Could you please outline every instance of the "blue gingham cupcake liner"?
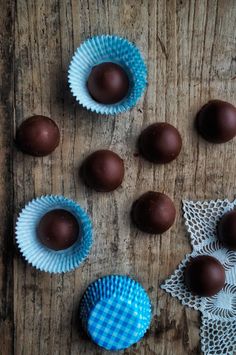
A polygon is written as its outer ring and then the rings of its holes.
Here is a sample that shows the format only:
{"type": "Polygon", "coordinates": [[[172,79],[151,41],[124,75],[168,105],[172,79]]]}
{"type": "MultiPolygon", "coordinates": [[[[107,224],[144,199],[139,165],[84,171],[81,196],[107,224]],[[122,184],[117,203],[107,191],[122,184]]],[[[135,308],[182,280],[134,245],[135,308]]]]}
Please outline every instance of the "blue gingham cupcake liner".
{"type": "Polygon", "coordinates": [[[92,245],[93,240],[92,235],[92,224],[86,212],[75,202],[62,196],[52,195],[47,195],[34,199],[25,206],[19,215],[16,225],[16,242],[24,258],[34,267],[42,271],[53,273],[64,273],[72,270],[80,266],[80,265],[88,255],[92,245]],[[36,231],[37,226],[42,217],[48,212],[55,209],[65,209],[75,216],[80,226],[80,236],[76,242],[70,247],[64,250],[56,251],[48,248],[39,241],[36,231]]]}
{"type": "Polygon", "coordinates": [[[129,347],[140,340],[144,335],[149,327],[151,320],[151,303],[148,295],[142,286],[137,282],[127,276],[119,275],[110,275],[97,280],[88,287],[81,301],[80,308],[80,317],[84,328],[93,341],[99,346],[108,350],[121,350],[129,347]]]}
{"type": "Polygon", "coordinates": [[[85,41],[76,51],[71,61],[69,68],[69,73],[68,77],[71,90],[77,101],[84,107],[94,112],[102,114],[113,115],[129,110],[135,105],[144,92],[147,82],[147,71],[146,66],[139,50],[135,45],[124,38],[112,35],[102,35],[93,37],[85,41]],[[112,62],[121,66],[126,72],[129,78],[130,84],[130,88],[126,97],[121,101],[115,104],[104,104],[96,102],[91,96],[87,88],[87,79],[93,67],[104,62],[112,62]]]}

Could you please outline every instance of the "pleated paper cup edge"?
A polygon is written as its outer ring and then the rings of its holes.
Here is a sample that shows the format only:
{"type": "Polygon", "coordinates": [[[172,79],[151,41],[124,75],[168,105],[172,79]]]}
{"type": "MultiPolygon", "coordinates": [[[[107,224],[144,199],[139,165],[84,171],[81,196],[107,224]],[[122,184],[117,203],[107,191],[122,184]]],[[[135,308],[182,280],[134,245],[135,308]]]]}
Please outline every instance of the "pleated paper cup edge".
{"type": "MultiPolygon", "coordinates": [[[[84,108],[90,111],[95,112],[98,114],[112,115],[114,116],[119,114],[123,112],[126,112],[132,109],[137,103],[143,95],[145,91],[147,84],[147,67],[144,59],[138,47],[127,39],[123,37],[115,35],[100,35],[91,37],[82,42],[80,46],[76,49],[72,57],[68,70],[68,76],[69,86],[71,91],[77,102],[84,108]],[[72,66],[75,60],[79,54],[78,51],[87,45],[87,43],[91,43],[93,39],[96,40],[103,39],[103,40],[108,38],[115,39],[124,45],[126,45],[135,50],[136,54],[139,58],[138,59],[142,65],[143,74],[142,81],[143,79],[142,89],[137,98],[135,98],[134,102],[127,104],[127,107],[121,106],[114,107],[114,105],[102,107],[102,104],[98,108],[93,106],[88,105],[81,100],[78,96],[73,87],[72,80],[71,80],[73,76],[71,72],[72,66]]],[[[96,104],[100,104],[98,103],[95,101],[96,104]]]]}
{"type": "MultiPolygon", "coordinates": [[[[51,195],[44,195],[35,198],[30,201],[23,207],[18,215],[15,227],[15,237],[16,243],[21,254],[27,263],[38,270],[52,274],[58,274],[63,273],[70,272],[74,270],[80,266],[86,259],[90,253],[93,242],[92,224],[90,219],[88,215],[82,207],[75,201],[62,195],[55,195],[49,194],[51,195]],[[83,225],[88,223],[89,228],[86,233],[90,234],[87,247],[81,259],[74,261],[72,257],[70,262],[74,264],[74,266],[64,268],[60,270],[56,268],[46,268],[42,266],[40,262],[35,262],[28,257],[25,252],[24,243],[20,239],[19,232],[20,234],[20,220],[24,214],[29,208],[34,206],[34,204],[44,199],[46,200],[48,198],[58,200],[57,202],[59,205],[62,200],[73,205],[77,208],[79,207],[79,213],[83,213],[83,219],[86,219],[86,221],[83,221],[83,225]]],[[[80,219],[82,217],[79,215],[76,216],[80,219]]],[[[64,207],[66,206],[61,206],[64,207]]]]}
{"type": "MultiPolygon", "coordinates": [[[[86,330],[90,312],[92,312],[92,311],[96,305],[96,303],[94,304],[90,303],[89,308],[86,314],[86,307],[87,309],[86,301],[90,302],[89,301],[89,296],[90,298],[89,292],[92,292],[92,286],[99,282],[99,280],[105,280],[110,283],[109,277],[110,278],[113,276],[118,279],[118,278],[122,277],[124,281],[128,280],[132,282],[135,286],[139,288],[139,292],[142,292],[143,296],[143,300],[145,305],[146,310],[144,313],[146,317],[147,315],[148,320],[146,325],[146,323],[144,323],[146,329],[145,332],[147,331],[150,325],[152,317],[152,306],[150,298],[147,292],[143,286],[140,283],[126,275],[111,275],[107,275],[100,278],[91,283],[87,288],[84,293],[81,300],[80,307],[80,312],[81,314],[81,312],[83,308],[83,313],[82,315],[80,314],[80,318],[81,318],[83,323],[86,330]],[[84,318],[84,323],[83,320],[83,316],[84,318]],[[87,300],[86,298],[87,295],[87,300]]],[[[96,299],[94,300],[98,302],[105,300],[111,298],[107,296],[108,297],[103,297],[96,299]]],[[[111,297],[119,296],[119,294],[114,293],[111,297]]],[[[128,299],[128,295],[130,291],[127,294],[127,301],[128,299]]]]}

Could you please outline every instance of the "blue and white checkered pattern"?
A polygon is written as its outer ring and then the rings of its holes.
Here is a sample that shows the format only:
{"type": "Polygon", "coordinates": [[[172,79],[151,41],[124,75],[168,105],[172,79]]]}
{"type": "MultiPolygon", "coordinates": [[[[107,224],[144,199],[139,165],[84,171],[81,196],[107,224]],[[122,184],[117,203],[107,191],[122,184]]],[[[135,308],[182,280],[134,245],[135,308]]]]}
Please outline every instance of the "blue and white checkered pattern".
{"type": "Polygon", "coordinates": [[[137,312],[133,307],[126,302],[114,297],[108,300],[102,300],[97,304],[91,313],[88,323],[88,332],[92,339],[100,346],[110,350],[118,350],[126,348],[132,345],[139,339],[142,328],[141,321],[137,312]]]}
{"type": "Polygon", "coordinates": [[[149,298],[143,287],[133,280],[126,276],[111,275],[98,280],[89,286],[82,300],[80,314],[88,334],[96,344],[108,350],[121,350],[129,347],[141,339],[149,326],[151,319],[151,306],[149,298]]]}

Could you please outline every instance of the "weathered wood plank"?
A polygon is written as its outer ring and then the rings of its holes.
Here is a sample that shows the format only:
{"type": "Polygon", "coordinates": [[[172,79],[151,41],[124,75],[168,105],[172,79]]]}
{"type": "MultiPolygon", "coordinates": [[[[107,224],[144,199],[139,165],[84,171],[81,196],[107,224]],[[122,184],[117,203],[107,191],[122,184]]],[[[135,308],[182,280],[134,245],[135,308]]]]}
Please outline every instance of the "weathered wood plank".
{"type": "Polygon", "coordinates": [[[10,1],[6,1],[1,5],[0,18],[0,115],[1,119],[0,140],[0,165],[1,169],[0,178],[0,194],[1,212],[0,235],[0,330],[1,338],[0,342],[1,352],[4,354],[11,354],[14,350],[14,330],[13,307],[13,262],[14,248],[12,234],[13,236],[13,223],[12,219],[13,209],[12,153],[13,139],[13,122],[12,118],[14,114],[13,105],[13,57],[14,29],[14,4],[10,1]]]}
{"type": "Polygon", "coordinates": [[[159,285],[175,268],[190,247],[181,214],[181,198],[203,199],[210,198],[234,197],[236,159],[235,154],[235,141],[214,147],[199,138],[193,128],[193,119],[200,106],[210,98],[221,98],[236,104],[236,53],[235,48],[236,18],[236,4],[234,0],[167,0],[85,0],[45,1],[20,0],[15,3],[6,1],[0,5],[1,50],[0,71],[2,79],[0,83],[1,115],[0,145],[2,149],[0,158],[1,174],[0,201],[7,206],[3,213],[3,222],[0,227],[0,288],[1,292],[0,311],[0,326],[5,354],[35,355],[104,354],[78,331],[77,311],[81,295],[89,283],[104,274],[115,273],[129,274],[141,282],[149,292],[152,301],[154,318],[150,330],[141,343],[123,352],[124,354],[167,355],[200,354],[198,313],[183,307],[159,289],[159,285]],[[135,42],[140,47],[148,66],[148,88],[146,94],[133,110],[116,118],[97,116],[79,107],[71,96],[67,83],[67,68],[74,50],[89,36],[102,33],[119,34],[135,42]],[[12,239],[6,238],[12,234],[11,221],[13,196],[15,217],[24,204],[36,196],[50,193],[63,194],[79,201],[92,217],[95,231],[95,241],[92,252],[87,261],[80,269],[65,275],[50,275],[39,272],[26,264],[18,253],[14,254],[12,239]],[[178,212],[178,216],[174,227],[162,236],[145,236],[130,224],[129,212],[132,201],[143,192],[151,189],[164,191],[174,199],[178,212]],[[111,148],[125,158],[126,176],[122,187],[110,194],[98,194],[86,188],[78,178],[78,168],[85,156],[97,148],[111,148]],[[61,128],[62,138],[60,146],[49,158],[31,158],[12,148],[14,126],[18,126],[23,120],[33,114],[42,114],[52,117],[61,128]],[[170,165],[155,166],[134,155],[136,151],[136,139],[142,128],[155,121],[165,121],[174,124],[182,133],[183,149],[179,158],[170,165]],[[13,59],[14,63],[14,111],[11,105],[12,90],[13,59]],[[14,195],[12,188],[11,167],[13,163],[14,195]],[[12,34],[14,28],[14,54],[13,58],[12,34]]]}

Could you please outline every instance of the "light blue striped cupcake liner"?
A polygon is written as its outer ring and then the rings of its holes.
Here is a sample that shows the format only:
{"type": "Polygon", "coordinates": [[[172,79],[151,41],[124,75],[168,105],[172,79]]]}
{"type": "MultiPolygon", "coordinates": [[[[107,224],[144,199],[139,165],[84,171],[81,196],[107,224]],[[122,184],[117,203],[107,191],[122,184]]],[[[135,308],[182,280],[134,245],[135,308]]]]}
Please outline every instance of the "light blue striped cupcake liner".
{"type": "Polygon", "coordinates": [[[70,63],[68,77],[71,90],[73,95],[80,104],[87,109],[100,114],[113,115],[129,110],[136,104],[144,92],[147,82],[147,69],[143,59],[139,50],[135,45],[124,38],[112,35],[102,35],[93,37],[85,41],[76,51],[70,63]],[[87,79],[93,67],[104,62],[112,62],[121,66],[126,72],[129,78],[130,84],[130,88],[126,97],[121,101],[115,104],[104,104],[96,102],[91,96],[87,88],[87,79]]]}
{"type": "Polygon", "coordinates": [[[108,350],[119,350],[127,348],[140,340],[144,335],[149,327],[151,320],[151,302],[146,292],[141,285],[127,276],[119,275],[110,275],[97,280],[88,287],[81,301],[80,308],[80,316],[83,325],[88,334],[96,344],[108,350]]]}
{"type": "Polygon", "coordinates": [[[16,242],[24,258],[34,267],[42,271],[53,273],[65,273],[79,267],[88,255],[92,245],[93,240],[92,233],[92,224],[86,212],[75,202],[62,196],[52,195],[47,195],[35,199],[28,203],[23,209],[19,215],[16,225],[16,242]],[[54,209],[64,209],[72,213],[77,219],[80,226],[80,238],[70,247],[64,250],[56,251],[50,249],[43,245],[37,237],[36,229],[39,222],[44,215],[54,209]]]}

